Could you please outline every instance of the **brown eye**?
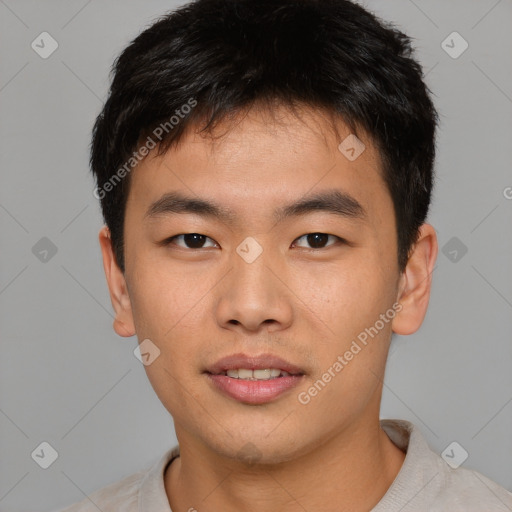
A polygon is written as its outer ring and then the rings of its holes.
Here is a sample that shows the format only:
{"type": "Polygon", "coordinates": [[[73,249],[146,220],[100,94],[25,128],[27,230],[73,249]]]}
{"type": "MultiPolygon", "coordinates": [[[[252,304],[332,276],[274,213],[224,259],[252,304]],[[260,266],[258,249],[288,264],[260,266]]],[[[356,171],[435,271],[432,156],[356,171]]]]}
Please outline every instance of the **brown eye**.
{"type": "Polygon", "coordinates": [[[184,248],[191,249],[200,249],[205,247],[205,242],[209,240],[214,243],[213,247],[215,246],[215,242],[210,238],[204,235],[196,233],[188,233],[174,236],[166,240],[166,245],[174,244],[184,248]],[[177,240],[181,240],[184,245],[174,242],[177,240]]]}
{"type": "MultiPolygon", "coordinates": [[[[334,244],[332,243],[328,245],[327,244],[329,237],[333,238],[333,239],[342,240],[342,239],[334,235],[327,234],[323,233],[311,233],[302,236],[297,239],[297,241],[304,240],[309,244],[311,249],[321,249],[334,244]]],[[[334,243],[337,241],[335,240],[334,243]]]]}

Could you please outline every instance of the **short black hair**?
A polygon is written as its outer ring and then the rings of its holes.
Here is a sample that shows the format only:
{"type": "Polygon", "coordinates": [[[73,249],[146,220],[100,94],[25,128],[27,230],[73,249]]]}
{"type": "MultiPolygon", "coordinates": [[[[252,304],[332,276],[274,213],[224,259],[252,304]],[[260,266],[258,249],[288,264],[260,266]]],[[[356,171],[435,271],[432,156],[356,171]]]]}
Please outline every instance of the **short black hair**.
{"type": "Polygon", "coordinates": [[[162,154],[182,138],[187,129],[194,127],[210,134],[217,123],[260,104],[271,110],[277,105],[313,107],[341,120],[356,134],[361,128],[376,147],[381,157],[383,177],[394,204],[398,245],[397,265],[402,272],[428,212],[433,184],[437,115],[419,63],[414,59],[411,39],[391,24],[384,22],[360,6],[348,0],[196,0],[164,15],[137,36],[116,59],[111,69],[112,81],[107,100],[93,127],[90,162],[97,184],[94,195],[100,199],[104,219],[111,232],[114,255],[124,273],[124,216],[130,181],[130,171],[147,152],[138,149],[150,140],[158,139],[157,153],[162,154]]]}

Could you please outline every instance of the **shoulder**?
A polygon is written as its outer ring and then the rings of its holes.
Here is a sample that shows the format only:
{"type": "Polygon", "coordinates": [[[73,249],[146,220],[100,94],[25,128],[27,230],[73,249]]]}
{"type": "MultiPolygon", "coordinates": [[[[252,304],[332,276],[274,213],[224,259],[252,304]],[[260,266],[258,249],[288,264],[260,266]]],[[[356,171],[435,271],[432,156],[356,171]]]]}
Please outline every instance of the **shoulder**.
{"type": "Polygon", "coordinates": [[[136,512],[138,509],[138,496],[141,483],[147,471],[140,471],[125,478],[119,481],[106,486],[92,493],[81,501],[67,507],[62,508],[54,512],[98,512],[98,510],[115,510],[119,512],[136,512]]]}
{"type": "Polygon", "coordinates": [[[138,472],[130,475],[116,482],[99,489],[75,504],[60,509],[54,512],[99,512],[97,511],[136,512],[150,508],[148,504],[155,505],[158,510],[169,510],[163,477],[167,465],[179,455],[179,446],[175,446],[164,453],[160,459],[138,472]]]}
{"type": "Polygon", "coordinates": [[[393,443],[406,453],[404,463],[391,487],[378,505],[374,508],[372,512],[385,512],[391,510],[400,510],[404,512],[439,512],[448,510],[452,511],[477,512],[485,511],[512,512],[512,493],[476,471],[460,467],[454,468],[442,457],[430,449],[420,430],[412,423],[402,420],[381,420],[381,425],[393,443]]]}
{"type": "Polygon", "coordinates": [[[454,510],[475,511],[479,510],[508,511],[512,511],[512,493],[476,471],[460,467],[456,469],[451,468],[442,458],[438,456],[437,463],[439,470],[437,491],[434,504],[438,507],[432,510],[446,510],[447,504],[454,510]]]}

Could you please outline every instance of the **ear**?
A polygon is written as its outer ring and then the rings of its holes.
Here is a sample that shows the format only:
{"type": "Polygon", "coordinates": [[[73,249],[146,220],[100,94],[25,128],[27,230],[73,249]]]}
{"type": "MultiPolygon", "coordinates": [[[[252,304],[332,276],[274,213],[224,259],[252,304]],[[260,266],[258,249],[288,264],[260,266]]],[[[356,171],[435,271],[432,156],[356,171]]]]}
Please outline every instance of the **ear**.
{"type": "Polygon", "coordinates": [[[408,335],[417,331],[423,322],[427,310],[431,288],[432,274],[438,251],[438,244],[435,229],[430,225],[425,223],[420,227],[418,239],[414,245],[406,267],[400,278],[397,301],[401,304],[402,308],[392,321],[392,331],[400,335],[408,335]]]}
{"type": "Polygon", "coordinates": [[[99,241],[102,253],[104,270],[109,289],[111,301],[115,314],[115,318],[113,324],[113,328],[118,335],[124,337],[129,337],[135,335],[135,330],[130,300],[124,275],[120,269],[115,258],[112,246],[110,232],[106,225],[99,231],[99,241]]]}

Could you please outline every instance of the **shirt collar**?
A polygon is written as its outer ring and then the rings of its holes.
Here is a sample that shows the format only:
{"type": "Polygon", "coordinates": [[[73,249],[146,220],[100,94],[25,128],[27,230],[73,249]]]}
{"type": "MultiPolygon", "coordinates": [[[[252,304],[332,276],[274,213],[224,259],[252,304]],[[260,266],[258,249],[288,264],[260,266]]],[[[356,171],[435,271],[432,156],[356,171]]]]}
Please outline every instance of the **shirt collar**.
{"type": "MultiPolygon", "coordinates": [[[[430,449],[418,428],[408,421],[392,419],[385,419],[380,421],[381,426],[392,442],[406,454],[402,467],[387,492],[371,512],[384,512],[400,505],[404,506],[413,499],[419,482],[420,489],[428,484],[437,475],[437,456],[430,449]],[[411,488],[411,482],[416,484],[411,488]],[[418,464],[419,459],[422,463],[418,464]]],[[[151,467],[142,480],[139,496],[139,512],[150,512],[156,510],[160,512],[171,512],[164,484],[164,474],[167,467],[179,454],[179,446],[177,445],[170,449],[151,467]]]]}

